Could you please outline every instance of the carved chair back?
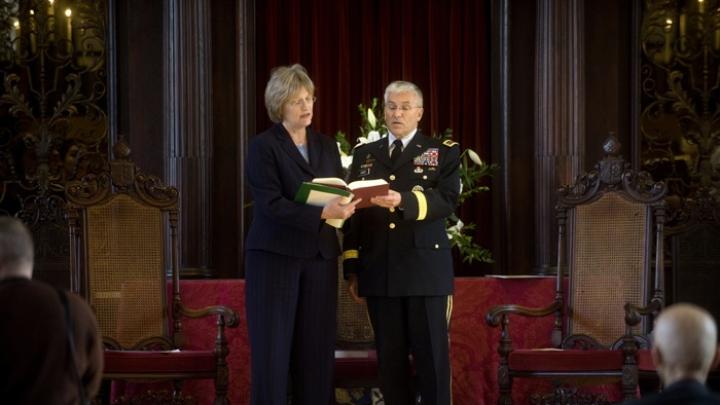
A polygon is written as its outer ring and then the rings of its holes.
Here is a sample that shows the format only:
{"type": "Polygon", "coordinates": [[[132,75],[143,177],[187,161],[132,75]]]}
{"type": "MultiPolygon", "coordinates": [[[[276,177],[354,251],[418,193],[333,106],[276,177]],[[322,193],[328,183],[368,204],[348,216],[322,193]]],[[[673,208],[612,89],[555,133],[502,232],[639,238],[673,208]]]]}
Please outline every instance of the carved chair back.
{"type": "MultiPolygon", "coordinates": [[[[594,170],[581,176],[572,184],[560,188],[557,208],[559,232],[558,268],[564,268],[563,261],[567,257],[569,280],[567,311],[567,321],[561,346],[568,348],[577,347],[606,347],[619,346],[626,331],[624,304],[629,303],[639,307],[646,305],[654,295],[661,299],[663,292],[662,261],[662,229],[665,188],[663,184],[653,182],[647,173],[633,171],[625,160],[618,155],[619,146],[613,138],[605,144],[606,157],[597,164],[594,170]],[[653,254],[659,255],[659,260],[654,263],[653,254]]],[[[645,335],[648,331],[648,323],[644,318],[636,334],[645,335]]],[[[562,289],[561,272],[558,272],[558,289],[562,289]]]]}
{"type": "MultiPolygon", "coordinates": [[[[182,343],[180,328],[174,328],[176,336],[169,336],[167,291],[168,277],[172,280],[174,296],[172,301],[180,303],[177,262],[177,190],[173,187],[164,186],[158,178],[141,174],[123,152],[124,144],[119,142],[120,158],[109,162],[109,171],[71,183],[66,187],[71,237],[72,289],[82,294],[94,309],[104,338],[108,347],[128,349],[151,346],[155,348],[178,348],[182,343]]],[[[174,317],[177,323],[180,317],[174,317]]]]}

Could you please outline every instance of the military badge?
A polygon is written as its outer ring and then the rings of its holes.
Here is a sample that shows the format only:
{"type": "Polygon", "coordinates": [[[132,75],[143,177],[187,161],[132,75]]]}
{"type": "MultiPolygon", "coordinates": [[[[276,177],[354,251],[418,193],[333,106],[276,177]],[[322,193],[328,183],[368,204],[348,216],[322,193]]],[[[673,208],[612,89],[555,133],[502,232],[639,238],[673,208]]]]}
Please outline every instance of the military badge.
{"type": "Polygon", "coordinates": [[[359,176],[369,176],[371,172],[373,166],[373,162],[371,162],[360,165],[359,176]]]}
{"type": "Polygon", "coordinates": [[[429,148],[419,155],[414,158],[413,164],[417,166],[438,166],[439,152],[438,148],[429,148]]]}
{"type": "Polygon", "coordinates": [[[413,172],[419,174],[424,172],[422,171],[424,171],[422,166],[416,166],[414,170],[415,171],[413,172]]]}

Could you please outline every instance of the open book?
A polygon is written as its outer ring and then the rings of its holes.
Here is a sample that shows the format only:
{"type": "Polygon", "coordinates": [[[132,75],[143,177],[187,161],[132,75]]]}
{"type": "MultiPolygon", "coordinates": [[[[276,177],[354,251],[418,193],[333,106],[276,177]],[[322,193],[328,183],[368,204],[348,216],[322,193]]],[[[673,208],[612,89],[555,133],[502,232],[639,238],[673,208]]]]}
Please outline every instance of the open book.
{"type": "MultiPolygon", "coordinates": [[[[380,195],[386,195],[389,190],[389,185],[384,179],[366,180],[354,181],[347,185],[341,178],[317,178],[309,182],[303,182],[295,195],[294,201],[315,206],[324,206],[333,199],[339,197],[343,197],[343,203],[348,203],[357,198],[362,198],[362,200],[355,208],[363,208],[371,206],[370,199],[375,196],[380,195]]],[[[343,220],[335,219],[325,220],[330,225],[338,228],[342,227],[343,220]]]]}
{"type": "Polygon", "coordinates": [[[341,178],[328,177],[330,178],[315,178],[309,183],[305,183],[301,186],[301,190],[308,184],[308,188],[315,189],[321,189],[327,191],[328,187],[335,189],[337,193],[350,193],[351,200],[363,199],[355,208],[365,208],[371,206],[370,198],[381,195],[387,195],[389,190],[389,184],[383,179],[361,180],[356,181],[346,184],[341,178]]]}

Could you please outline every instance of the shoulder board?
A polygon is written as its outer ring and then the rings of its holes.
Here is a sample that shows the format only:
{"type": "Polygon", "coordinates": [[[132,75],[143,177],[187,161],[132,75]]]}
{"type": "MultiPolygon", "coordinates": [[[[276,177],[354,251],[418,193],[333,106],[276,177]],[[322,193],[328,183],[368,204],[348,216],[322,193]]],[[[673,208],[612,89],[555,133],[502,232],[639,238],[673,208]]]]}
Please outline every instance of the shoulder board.
{"type": "Polygon", "coordinates": [[[453,141],[449,139],[447,139],[443,141],[442,144],[447,147],[452,147],[458,145],[458,142],[453,141]]]}

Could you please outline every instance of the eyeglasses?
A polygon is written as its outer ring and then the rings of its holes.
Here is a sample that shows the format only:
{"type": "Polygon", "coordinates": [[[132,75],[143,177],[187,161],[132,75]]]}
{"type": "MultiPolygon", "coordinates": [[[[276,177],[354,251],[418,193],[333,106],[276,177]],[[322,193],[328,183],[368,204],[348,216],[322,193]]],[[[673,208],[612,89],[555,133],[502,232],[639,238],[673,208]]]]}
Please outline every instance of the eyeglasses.
{"type": "Polygon", "coordinates": [[[316,102],[317,98],[318,97],[312,96],[307,96],[307,97],[289,101],[288,100],[287,104],[292,107],[299,107],[304,104],[309,106],[314,104],[316,102]]]}
{"type": "Polygon", "coordinates": [[[408,112],[413,109],[418,108],[423,108],[419,106],[413,106],[405,104],[400,106],[399,106],[395,104],[385,104],[385,109],[394,113],[395,111],[399,110],[404,113],[408,112]]]}

